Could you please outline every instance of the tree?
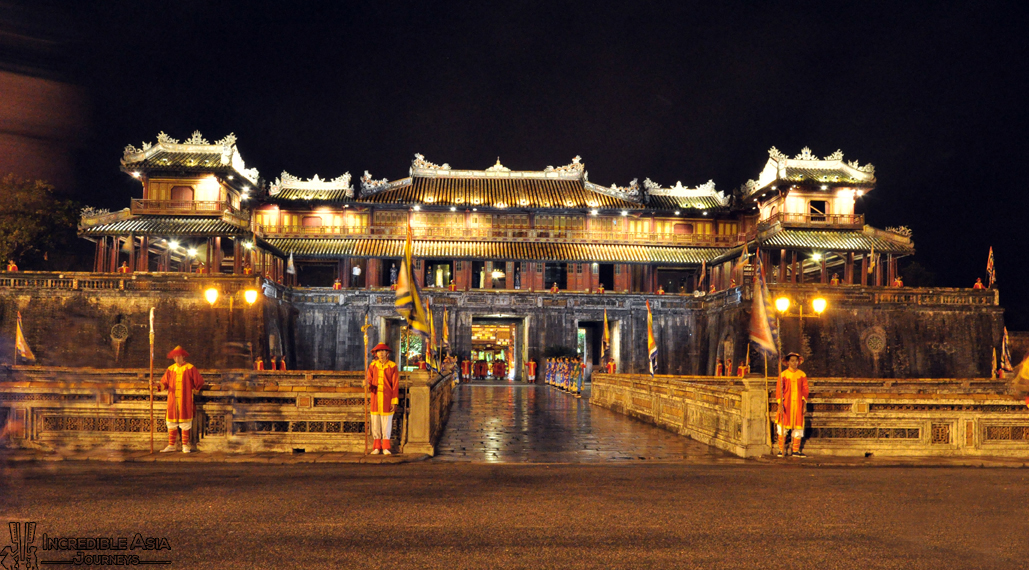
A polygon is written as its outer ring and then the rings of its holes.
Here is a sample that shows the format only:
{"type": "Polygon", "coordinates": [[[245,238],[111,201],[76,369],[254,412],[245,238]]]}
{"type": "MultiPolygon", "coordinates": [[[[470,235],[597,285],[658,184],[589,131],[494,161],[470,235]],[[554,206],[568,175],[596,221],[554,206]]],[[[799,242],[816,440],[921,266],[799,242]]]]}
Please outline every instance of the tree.
{"type": "Polygon", "coordinates": [[[7,260],[23,261],[36,254],[43,254],[74,237],[78,219],[78,206],[74,201],[56,198],[52,185],[38,180],[30,181],[9,173],[0,180],[0,262],[5,264],[7,260]]]}

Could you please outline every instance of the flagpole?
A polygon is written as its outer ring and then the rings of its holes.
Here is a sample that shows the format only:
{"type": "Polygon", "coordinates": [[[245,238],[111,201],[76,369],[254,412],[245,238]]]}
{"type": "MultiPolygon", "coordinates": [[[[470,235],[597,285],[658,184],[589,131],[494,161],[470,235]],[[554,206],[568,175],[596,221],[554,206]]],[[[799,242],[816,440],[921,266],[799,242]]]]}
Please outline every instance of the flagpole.
{"type": "Polygon", "coordinates": [[[769,420],[769,413],[767,408],[768,386],[767,353],[763,352],[764,364],[764,374],[765,388],[766,402],[764,411],[766,432],[766,444],[771,449],[772,444],[771,433],[772,429],[769,420]]]}
{"type": "Polygon", "coordinates": [[[149,397],[150,419],[150,453],[154,454],[154,436],[155,432],[154,421],[154,357],[155,335],[153,324],[154,312],[154,308],[151,308],[150,315],[150,327],[149,336],[150,348],[149,397]]]}
{"type": "Polygon", "coordinates": [[[369,391],[367,379],[368,361],[368,348],[369,340],[367,331],[370,327],[367,313],[365,316],[365,323],[362,327],[364,347],[364,366],[365,378],[363,379],[364,397],[364,429],[365,441],[364,454],[368,455],[369,437],[369,424],[370,420],[369,399],[369,391]]]}

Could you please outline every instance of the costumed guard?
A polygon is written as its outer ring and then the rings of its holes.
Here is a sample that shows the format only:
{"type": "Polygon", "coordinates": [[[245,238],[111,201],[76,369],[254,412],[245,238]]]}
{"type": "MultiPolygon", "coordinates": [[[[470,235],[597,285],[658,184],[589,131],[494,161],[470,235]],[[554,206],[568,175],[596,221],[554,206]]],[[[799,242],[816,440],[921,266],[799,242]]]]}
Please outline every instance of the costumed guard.
{"type": "Polygon", "coordinates": [[[532,360],[529,360],[525,363],[527,376],[526,381],[529,383],[535,383],[536,377],[536,372],[537,366],[536,362],[532,360]]]}
{"type": "Polygon", "coordinates": [[[788,368],[781,373],[776,386],[776,396],[778,408],[776,416],[778,439],[778,457],[783,457],[785,453],[785,443],[788,435],[792,435],[792,455],[796,457],[806,457],[801,451],[801,446],[804,430],[804,417],[806,404],[809,393],[809,388],[806,374],[798,368],[804,359],[797,353],[791,352],[786,357],[788,368]]]}
{"type": "Polygon", "coordinates": [[[381,454],[390,455],[392,423],[395,409],[398,404],[399,394],[399,372],[396,364],[388,358],[392,349],[385,343],[379,343],[372,349],[372,353],[376,358],[368,367],[365,382],[368,386],[371,393],[370,416],[373,445],[372,455],[381,454]]]}
{"type": "Polygon", "coordinates": [[[581,397],[581,393],[584,380],[586,365],[585,361],[581,360],[577,360],[577,385],[575,389],[576,397],[581,397]]]}
{"type": "Polygon", "coordinates": [[[168,432],[169,442],[167,447],[161,450],[162,453],[180,451],[176,441],[179,432],[181,429],[181,452],[188,453],[193,451],[190,444],[190,432],[194,416],[195,406],[193,396],[203,385],[203,380],[198,370],[191,364],[187,363],[186,359],[189,355],[181,346],[177,346],[166,356],[176,362],[166,370],[160,382],[160,388],[168,389],[166,421],[168,432]]]}
{"type": "MultiPolygon", "coordinates": [[[[18,272],[18,267],[14,260],[13,259],[8,261],[6,271],[9,272],[18,272]]],[[[981,281],[980,284],[981,286],[981,281]]]]}

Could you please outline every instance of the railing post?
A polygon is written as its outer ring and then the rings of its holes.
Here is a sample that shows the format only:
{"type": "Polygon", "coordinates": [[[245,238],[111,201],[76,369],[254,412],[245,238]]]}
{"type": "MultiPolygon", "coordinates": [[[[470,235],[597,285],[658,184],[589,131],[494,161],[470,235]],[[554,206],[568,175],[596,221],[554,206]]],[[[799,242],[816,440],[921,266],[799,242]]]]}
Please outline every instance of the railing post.
{"type": "Polygon", "coordinates": [[[408,453],[434,455],[435,449],[431,439],[432,425],[431,394],[432,388],[428,371],[417,371],[406,374],[410,381],[406,405],[410,407],[407,422],[407,443],[403,449],[403,453],[408,453]]]}

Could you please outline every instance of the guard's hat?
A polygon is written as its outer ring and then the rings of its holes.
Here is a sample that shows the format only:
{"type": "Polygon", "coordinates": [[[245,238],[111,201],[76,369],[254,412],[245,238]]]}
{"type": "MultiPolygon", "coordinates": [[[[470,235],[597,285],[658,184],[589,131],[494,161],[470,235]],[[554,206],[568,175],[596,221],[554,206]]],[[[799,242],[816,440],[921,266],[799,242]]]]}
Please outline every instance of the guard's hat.
{"type": "Polygon", "coordinates": [[[168,353],[167,358],[169,359],[173,359],[177,356],[189,357],[189,353],[180,346],[176,346],[172,351],[168,353]]]}
{"type": "Polygon", "coordinates": [[[371,353],[373,354],[379,351],[384,350],[389,352],[393,352],[390,346],[384,343],[379,342],[376,346],[371,349],[371,353]]]}
{"type": "Polygon", "coordinates": [[[797,357],[800,364],[802,364],[804,360],[804,359],[799,353],[795,352],[790,352],[785,355],[783,359],[784,362],[788,362],[791,357],[795,356],[797,357]]]}

